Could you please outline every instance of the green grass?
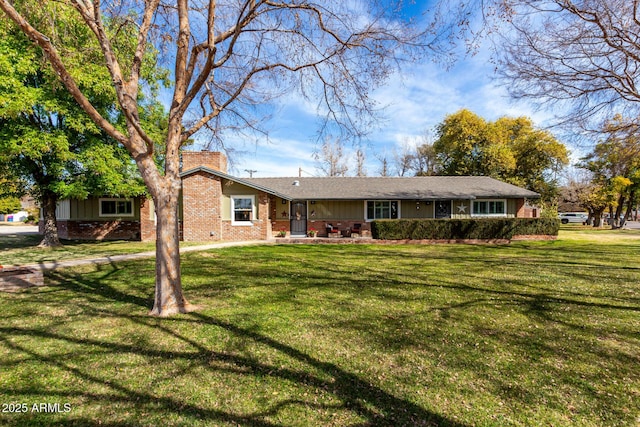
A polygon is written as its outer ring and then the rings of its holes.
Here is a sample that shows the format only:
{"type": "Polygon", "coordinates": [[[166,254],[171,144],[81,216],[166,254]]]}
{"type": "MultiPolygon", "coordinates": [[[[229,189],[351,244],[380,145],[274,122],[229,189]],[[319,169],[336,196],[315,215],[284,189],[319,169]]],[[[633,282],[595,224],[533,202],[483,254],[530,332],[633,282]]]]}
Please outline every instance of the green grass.
{"type": "MultiPolygon", "coordinates": [[[[136,253],[155,250],[155,242],[111,241],[62,240],[63,246],[51,248],[42,248],[36,247],[42,239],[41,235],[18,234],[5,234],[0,236],[0,265],[8,266],[17,265],[38,264],[47,262],[100,257],[136,253]]],[[[181,242],[181,247],[197,245],[197,242],[181,242]]]]}
{"type": "Polygon", "coordinates": [[[640,234],[617,234],[564,227],[557,241],[523,242],[497,246],[445,245],[420,246],[330,245],[289,245],[234,248],[183,255],[183,281],[189,301],[204,307],[200,312],[164,319],[147,317],[153,295],[153,260],[58,270],[46,278],[50,286],[16,293],[0,293],[3,315],[0,324],[0,403],[27,403],[27,414],[0,413],[0,425],[215,426],[379,426],[449,425],[454,426],[637,426],[640,421],[640,234]],[[70,403],[71,412],[52,414],[31,412],[33,403],[70,403]]]}

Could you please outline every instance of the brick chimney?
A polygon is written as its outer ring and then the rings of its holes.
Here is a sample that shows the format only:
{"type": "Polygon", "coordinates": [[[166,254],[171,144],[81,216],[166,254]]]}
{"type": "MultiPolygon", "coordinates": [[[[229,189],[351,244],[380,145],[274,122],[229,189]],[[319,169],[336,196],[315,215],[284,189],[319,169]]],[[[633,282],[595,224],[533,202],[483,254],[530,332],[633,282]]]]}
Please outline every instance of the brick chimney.
{"type": "Polygon", "coordinates": [[[224,153],[211,151],[182,151],[181,155],[182,157],[182,170],[183,172],[202,166],[206,167],[210,169],[225,173],[227,173],[227,159],[224,153]]]}

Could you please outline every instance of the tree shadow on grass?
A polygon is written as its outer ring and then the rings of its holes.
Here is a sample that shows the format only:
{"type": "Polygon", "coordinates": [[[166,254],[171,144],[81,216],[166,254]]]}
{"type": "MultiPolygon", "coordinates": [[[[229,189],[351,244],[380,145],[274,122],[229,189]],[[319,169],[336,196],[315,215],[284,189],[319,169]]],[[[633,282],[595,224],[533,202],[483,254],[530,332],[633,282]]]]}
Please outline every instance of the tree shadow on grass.
{"type": "Polygon", "coordinates": [[[127,293],[107,284],[110,277],[123,269],[116,263],[96,265],[95,268],[103,273],[99,280],[89,279],[82,273],[78,273],[68,269],[62,270],[50,270],[45,273],[47,281],[54,286],[63,288],[78,294],[84,294],[89,301],[97,302],[97,298],[102,298],[107,301],[116,301],[142,307],[150,310],[153,303],[153,294],[146,298],[141,297],[132,293],[127,293]]]}
{"type": "MultiPolygon", "coordinates": [[[[58,389],[50,387],[45,390],[29,385],[28,381],[10,385],[0,385],[0,395],[30,397],[34,402],[46,399],[76,399],[89,402],[98,402],[103,406],[125,407],[134,404],[166,415],[178,413],[183,417],[210,425],[224,424],[267,427],[285,425],[276,422],[281,412],[294,408],[301,408],[306,411],[341,411],[363,421],[347,424],[353,426],[441,426],[464,427],[461,423],[426,409],[406,399],[397,396],[334,363],[323,361],[295,347],[267,335],[203,313],[196,313],[165,319],[131,315],[109,308],[109,302],[127,303],[148,310],[150,300],[115,289],[106,282],[114,271],[106,271],[101,279],[89,280],[73,272],[57,272],[52,273],[59,286],[87,298],[87,315],[107,315],[124,319],[140,326],[141,330],[152,328],[166,340],[182,342],[177,351],[139,342],[131,344],[88,337],[47,327],[0,327],[0,343],[13,357],[0,363],[3,369],[17,368],[27,359],[41,364],[90,386],[86,388],[58,389]],[[174,394],[158,394],[151,390],[136,388],[117,378],[109,378],[74,359],[85,352],[113,355],[133,355],[151,364],[155,360],[180,361],[187,370],[203,369],[256,379],[269,378],[268,384],[288,383],[304,389],[313,389],[332,398],[319,404],[302,396],[283,398],[263,404],[256,410],[236,414],[232,410],[214,409],[188,399],[181,399],[174,394]],[[291,361],[291,363],[270,363],[259,360],[252,354],[240,354],[236,352],[216,351],[193,335],[178,331],[212,328],[224,331],[226,335],[247,341],[291,361]],[[47,351],[25,344],[25,339],[51,344],[56,343],[54,351],[47,351]],[[107,390],[103,392],[89,391],[96,387],[107,390]],[[187,328],[173,328],[186,323],[187,328]]],[[[96,421],[83,414],[75,418],[71,412],[64,422],[55,422],[59,425],[93,425],[96,421]]],[[[7,426],[29,425],[29,418],[0,418],[7,426]]],[[[123,423],[106,419],[104,425],[138,425],[136,421],[123,423]]],[[[35,423],[48,419],[43,414],[35,423]]]]}

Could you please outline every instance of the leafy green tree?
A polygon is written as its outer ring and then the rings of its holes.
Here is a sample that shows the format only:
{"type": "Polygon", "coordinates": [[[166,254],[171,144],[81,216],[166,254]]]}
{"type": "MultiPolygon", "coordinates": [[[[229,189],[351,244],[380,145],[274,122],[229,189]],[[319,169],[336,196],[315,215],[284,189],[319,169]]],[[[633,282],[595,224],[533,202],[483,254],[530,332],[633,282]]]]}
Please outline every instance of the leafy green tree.
{"type": "Polygon", "coordinates": [[[557,176],[559,169],[568,163],[568,153],[566,147],[555,138],[550,132],[535,128],[529,118],[523,117],[514,118],[504,117],[489,123],[469,110],[461,110],[446,117],[437,127],[436,140],[432,146],[440,164],[439,173],[443,175],[475,175],[488,176],[521,186],[540,193],[545,201],[553,200],[557,190],[557,176]]]}
{"type": "Polygon", "coordinates": [[[561,143],[548,131],[535,128],[531,120],[525,117],[517,118],[502,118],[495,122],[508,130],[507,139],[504,143],[510,150],[515,163],[509,174],[504,174],[504,179],[508,182],[524,187],[541,194],[544,200],[549,201],[556,198],[558,189],[558,177],[562,168],[569,163],[568,151],[565,145],[561,143]]]}
{"type": "Polygon", "coordinates": [[[436,128],[436,140],[433,145],[441,167],[440,174],[445,175],[479,175],[483,173],[480,156],[484,143],[484,135],[487,124],[484,119],[468,110],[464,109],[446,117],[436,128]]]}
{"type": "Polygon", "coordinates": [[[17,212],[21,210],[21,204],[19,196],[23,194],[21,182],[15,180],[9,179],[9,169],[4,165],[0,163],[0,214],[8,214],[17,212]]]}
{"type": "Polygon", "coordinates": [[[6,197],[0,197],[0,214],[9,214],[17,212],[21,210],[21,205],[20,201],[17,197],[11,196],[6,197]]]}
{"type": "Polygon", "coordinates": [[[640,188],[640,139],[637,126],[632,121],[617,115],[611,120],[606,122],[602,128],[602,133],[606,136],[604,140],[597,144],[592,152],[583,159],[579,166],[591,172],[592,176],[592,185],[601,195],[604,206],[609,209],[611,224],[614,228],[619,226],[619,219],[623,214],[623,208],[627,206],[626,218],[630,215],[631,209],[636,205],[638,192],[640,188]]]}
{"type": "MultiPolygon", "coordinates": [[[[100,129],[77,104],[67,91],[62,89],[58,76],[47,66],[41,49],[33,45],[20,30],[0,19],[0,73],[3,77],[0,83],[0,161],[10,173],[28,183],[28,191],[39,203],[43,209],[44,235],[40,246],[55,246],[60,244],[55,213],[58,200],[66,198],[85,198],[90,194],[128,197],[143,194],[145,189],[135,166],[125,149],[100,129]]],[[[92,103],[104,113],[117,117],[118,113],[115,107],[115,92],[109,82],[109,76],[103,68],[93,65],[101,60],[98,46],[91,42],[86,27],[80,25],[73,16],[63,14],[58,17],[65,24],[63,32],[56,34],[66,47],[65,56],[78,82],[88,95],[92,103]]],[[[34,11],[34,19],[40,19],[34,11]]]]}
{"type": "Polygon", "coordinates": [[[137,166],[153,200],[157,216],[156,243],[156,296],[151,314],[164,316],[193,309],[183,295],[180,270],[178,213],[180,189],[180,150],[197,132],[208,130],[215,140],[222,141],[226,130],[256,130],[275,98],[296,91],[317,106],[318,113],[324,118],[322,131],[326,134],[337,127],[355,138],[371,130],[378,120],[371,91],[386,80],[403,59],[417,57],[431,51],[423,28],[413,28],[413,22],[399,18],[400,1],[370,0],[366,2],[270,1],[241,0],[169,1],[149,0],[144,2],[124,0],[115,4],[77,0],[52,1],[56,9],[45,25],[24,17],[31,2],[0,0],[0,10],[46,52],[47,59],[71,95],[99,127],[126,147],[137,166]],[[65,29],[57,15],[71,10],[83,20],[84,27],[100,47],[103,60],[95,62],[106,67],[126,124],[123,129],[113,125],[110,114],[104,114],[92,101],[61,51],[66,44],[54,36],[65,29]],[[162,169],[156,165],[155,142],[140,119],[140,92],[147,84],[142,72],[145,54],[158,42],[175,79],[170,105],[162,169]],[[107,29],[110,21],[120,23],[138,39],[134,49],[118,49],[107,29]]]}

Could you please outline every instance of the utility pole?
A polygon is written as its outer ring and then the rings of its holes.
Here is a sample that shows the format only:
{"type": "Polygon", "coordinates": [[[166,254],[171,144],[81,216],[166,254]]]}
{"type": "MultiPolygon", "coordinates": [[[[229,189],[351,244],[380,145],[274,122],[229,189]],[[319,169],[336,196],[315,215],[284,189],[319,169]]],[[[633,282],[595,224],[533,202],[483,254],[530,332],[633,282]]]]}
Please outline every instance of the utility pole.
{"type": "Polygon", "coordinates": [[[253,177],[253,173],[257,172],[257,170],[245,169],[245,172],[248,172],[250,176],[251,179],[253,177]]]}

